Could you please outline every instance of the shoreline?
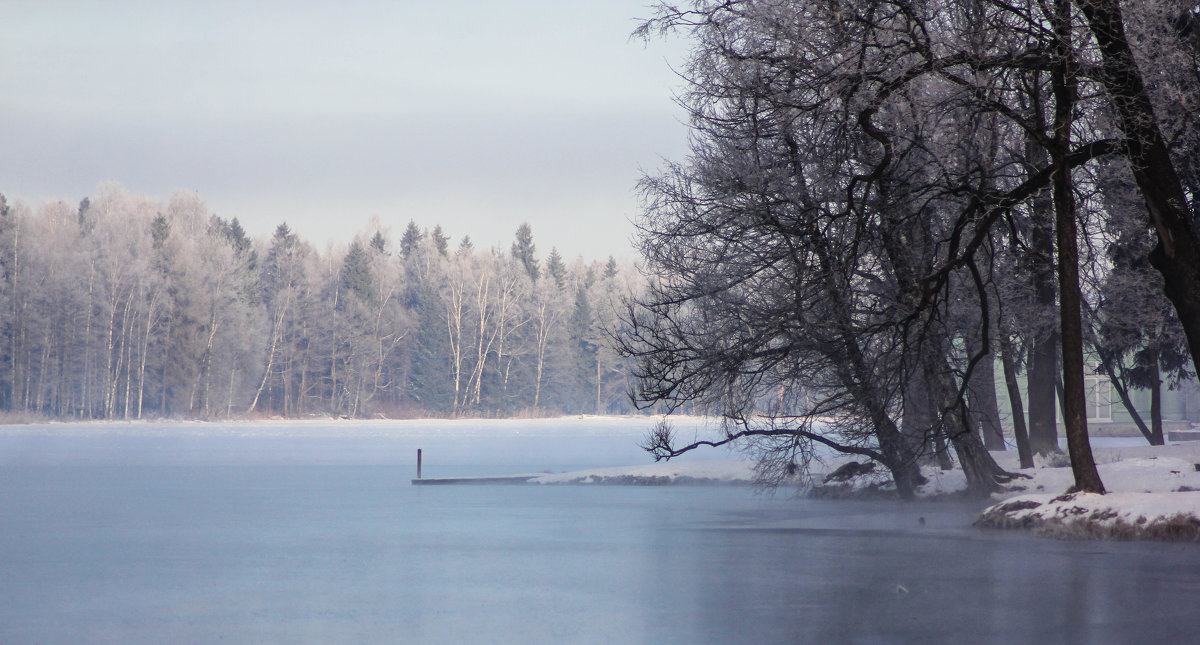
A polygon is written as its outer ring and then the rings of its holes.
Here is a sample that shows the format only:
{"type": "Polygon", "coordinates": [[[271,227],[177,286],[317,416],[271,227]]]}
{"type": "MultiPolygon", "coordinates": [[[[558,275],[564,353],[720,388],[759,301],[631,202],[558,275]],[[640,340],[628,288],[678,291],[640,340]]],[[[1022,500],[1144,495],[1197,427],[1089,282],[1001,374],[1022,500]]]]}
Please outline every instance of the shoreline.
{"type": "MultiPolygon", "coordinates": [[[[1004,491],[979,502],[985,506],[973,526],[991,530],[1024,530],[1040,536],[1075,539],[1200,541],[1200,440],[1151,447],[1138,437],[1093,437],[1093,448],[1108,495],[1068,495],[1073,479],[1065,456],[1037,460],[1035,468],[1019,470],[1015,450],[991,453],[1003,469],[1030,477],[1010,483],[1004,491]]],[[[573,438],[637,443],[651,427],[658,417],[573,415],[541,418],[360,420],[323,418],[240,421],[160,420],[122,421],[61,421],[0,425],[0,439],[187,439],[374,439],[442,442],[443,446],[478,440],[494,446],[496,441],[553,439],[559,442],[573,438]]],[[[639,464],[542,474],[532,477],[528,483],[542,485],[756,485],[755,464],[728,452],[727,457],[639,464]]],[[[827,456],[813,463],[808,477],[785,483],[800,495],[814,499],[874,500],[895,498],[887,474],[882,468],[867,469],[842,481],[828,482],[824,477],[856,459],[848,456],[827,456]]],[[[924,468],[928,482],[918,490],[918,500],[932,503],[962,501],[966,486],[962,471],[924,468]]],[[[718,422],[705,417],[671,417],[678,430],[699,435],[712,430],[718,422]]]]}

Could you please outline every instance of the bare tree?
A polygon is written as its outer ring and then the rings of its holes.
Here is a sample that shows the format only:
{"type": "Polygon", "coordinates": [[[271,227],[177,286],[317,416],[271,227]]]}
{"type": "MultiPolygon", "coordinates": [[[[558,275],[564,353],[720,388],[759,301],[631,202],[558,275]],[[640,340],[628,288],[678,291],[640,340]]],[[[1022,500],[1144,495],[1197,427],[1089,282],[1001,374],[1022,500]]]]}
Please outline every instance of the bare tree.
{"type": "MultiPolygon", "coordinates": [[[[972,135],[951,144],[941,131],[973,128],[973,96],[938,75],[957,63],[935,57],[945,35],[930,36],[933,24],[902,3],[841,4],[839,12],[820,2],[705,3],[690,12],[664,7],[660,24],[690,30],[698,42],[688,71],[693,87],[686,98],[695,136],[691,160],[644,182],[648,202],[641,247],[650,269],[650,292],[626,316],[625,352],[639,361],[637,395],[644,403],[702,401],[719,409],[732,424],[718,444],[743,439],[775,439],[759,454],[782,465],[769,471],[786,473],[801,465],[814,443],[876,459],[890,469],[902,495],[911,495],[918,480],[916,460],[941,435],[953,447],[975,492],[988,492],[1010,477],[994,464],[968,423],[964,384],[949,365],[945,280],[930,290],[927,275],[957,273],[983,293],[973,254],[957,255],[957,238],[973,229],[971,195],[945,191],[946,179],[979,183],[972,135]],[[919,377],[932,386],[933,423],[915,442],[896,427],[904,382],[919,377]],[[805,410],[763,415],[756,404],[765,394],[794,383],[804,384],[810,403],[805,410]],[[895,50],[914,52],[897,61],[895,50]]],[[[649,442],[657,457],[669,457],[701,444],[676,448],[661,434],[649,442]]],[[[982,357],[972,356],[965,373],[969,375],[982,357]]]]}

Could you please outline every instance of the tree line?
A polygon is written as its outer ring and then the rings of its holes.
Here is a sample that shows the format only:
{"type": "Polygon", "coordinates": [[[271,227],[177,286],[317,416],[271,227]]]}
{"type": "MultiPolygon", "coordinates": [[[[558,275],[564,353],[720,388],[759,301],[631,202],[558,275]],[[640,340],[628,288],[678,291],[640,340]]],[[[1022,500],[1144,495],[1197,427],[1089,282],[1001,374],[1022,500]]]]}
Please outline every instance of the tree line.
{"type": "Polygon", "coordinates": [[[439,225],[428,231],[411,221],[397,240],[375,219],[348,245],[318,250],[283,223],[269,239],[251,239],[235,217],[229,221],[210,213],[198,194],[179,192],[164,201],[130,192],[117,185],[101,185],[96,193],[76,205],[52,201],[36,208],[0,200],[0,409],[62,419],[219,418],[253,416],[491,416],[629,412],[626,367],[605,341],[605,330],[613,326],[615,303],[637,287],[635,272],[610,257],[607,262],[565,261],[555,249],[540,260],[529,225],[521,225],[510,248],[479,249],[466,236],[454,245],[439,225]]]}
{"type": "MultiPolygon", "coordinates": [[[[740,443],[758,455],[763,475],[779,480],[804,467],[818,445],[874,460],[889,469],[901,495],[910,497],[921,480],[921,464],[959,461],[971,490],[984,496],[1017,476],[998,467],[985,448],[1000,447],[995,375],[1002,374],[1022,465],[1058,449],[1056,403],[1061,405],[1067,446],[1078,489],[1103,493],[1086,433],[1085,369],[1108,375],[1128,408],[1130,387],[1163,388],[1189,376],[1200,357],[1200,19],[1193,3],[1173,0],[1073,0],[997,2],[990,0],[699,0],[681,5],[663,2],[637,33],[675,32],[690,39],[693,53],[681,70],[688,82],[680,100],[692,129],[690,156],[644,178],[640,245],[649,280],[645,293],[623,311],[622,353],[636,363],[636,396],[643,405],[704,404],[727,421],[720,439],[680,445],[666,423],[647,439],[647,449],[665,459],[704,445],[740,443]],[[1027,398],[1018,387],[1021,371],[1028,378],[1027,398]]],[[[1162,424],[1137,421],[1150,443],[1162,443],[1162,424]]]]}

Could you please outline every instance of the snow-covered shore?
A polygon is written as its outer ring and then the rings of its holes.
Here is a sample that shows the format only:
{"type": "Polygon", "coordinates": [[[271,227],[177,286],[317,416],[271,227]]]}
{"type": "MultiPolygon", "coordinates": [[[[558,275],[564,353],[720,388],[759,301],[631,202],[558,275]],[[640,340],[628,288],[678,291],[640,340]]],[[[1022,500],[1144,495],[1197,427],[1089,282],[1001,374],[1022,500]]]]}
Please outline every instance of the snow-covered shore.
{"type": "MultiPolygon", "coordinates": [[[[1039,460],[1034,468],[1020,470],[1015,450],[992,453],[1002,467],[1025,476],[1010,483],[1004,492],[992,496],[996,503],[984,510],[976,523],[977,527],[1032,530],[1036,534],[1062,538],[1149,539],[1200,541],[1200,442],[1186,442],[1163,446],[1148,446],[1138,438],[1113,438],[1093,438],[1093,449],[1107,494],[1068,494],[1074,479],[1066,455],[1052,460],[1039,460]]],[[[614,482],[624,478],[630,483],[665,483],[707,477],[712,481],[750,483],[754,478],[753,466],[746,462],[727,462],[718,470],[714,464],[679,464],[672,470],[668,464],[611,470],[614,482]],[[659,480],[649,479],[659,467],[659,480]]],[[[892,488],[887,471],[877,467],[839,481],[827,481],[826,476],[855,459],[848,457],[834,457],[814,466],[809,481],[810,493],[819,496],[870,496],[873,491],[887,496],[892,488]]],[[[925,499],[956,497],[967,488],[961,469],[944,471],[932,466],[922,471],[929,481],[919,489],[918,496],[925,499]]],[[[546,481],[607,481],[600,473],[578,473],[555,476],[546,481]]]]}
{"type": "Polygon", "coordinates": [[[1067,493],[1073,482],[1069,465],[1028,469],[1019,471],[1032,477],[1010,486],[1010,493],[982,513],[976,524],[981,527],[1030,529],[1038,534],[1064,538],[1153,539],[1200,541],[1200,442],[1189,442],[1157,447],[1104,447],[1102,442],[1094,451],[1107,494],[1067,493]]]}
{"type": "Polygon", "coordinates": [[[975,524],[983,528],[1018,529],[1031,529],[1037,534],[1071,539],[1092,538],[1129,540],[1152,539],[1200,542],[1200,491],[1176,491],[1166,493],[1111,492],[1104,495],[1085,493],[1064,494],[1056,497],[1049,495],[1022,495],[990,507],[983,512],[975,524]]]}

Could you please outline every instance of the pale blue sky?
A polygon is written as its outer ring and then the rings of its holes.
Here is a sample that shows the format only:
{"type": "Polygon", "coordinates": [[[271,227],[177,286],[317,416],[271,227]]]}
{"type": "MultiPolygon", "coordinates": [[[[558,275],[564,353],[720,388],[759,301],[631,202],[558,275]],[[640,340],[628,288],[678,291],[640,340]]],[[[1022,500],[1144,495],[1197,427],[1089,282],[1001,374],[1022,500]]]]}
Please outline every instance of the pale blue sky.
{"type": "Polygon", "coordinates": [[[397,234],[411,218],[427,228],[439,224],[456,238],[469,233],[479,246],[508,245],[519,223],[529,221],[542,254],[557,245],[566,257],[633,256],[627,245],[638,204],[633,189],[642,169],[655,169],[663,158],[682,157],[687,132],[671,95],[680,87],[668,63],[679,64],[685,45],[677,41],[629,42],[628,35],[649,12],[642,0],[370,2],[9,2],[0,11],[5,26],[0,55],[0,192],[35,204],[46,199],[79,200],[102,181],[115,180],[132,190],[165,197],[174,189],[198,190],[216,214],[239,218],[253,234],[267,234],[283,219],[320,248],[328,238],[345,242],[375,214],[397,234]]]}

